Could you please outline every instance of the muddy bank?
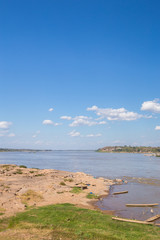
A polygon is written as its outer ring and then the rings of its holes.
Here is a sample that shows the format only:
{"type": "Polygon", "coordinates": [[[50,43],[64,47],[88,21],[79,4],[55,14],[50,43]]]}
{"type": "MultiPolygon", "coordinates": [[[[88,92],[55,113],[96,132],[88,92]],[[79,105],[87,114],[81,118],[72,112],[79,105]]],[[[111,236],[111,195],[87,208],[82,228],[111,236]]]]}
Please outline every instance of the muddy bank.
{"type": "Polygon", "coordinates": [[[115,181],[107,179],[101,178],[95,178],[82,172],[77,172],[75,173],[71,172],[49,169],[39,170],[41,169],[25,168],[25,166],[10,165],[4,164],[0,166],[0,217],[9,216],[13,215],[18,212],[23,211],[27,208],[34,206],[34,207],[60,203],[70,203],[79,206],[87,208],[94,209],[95,207],[93,203],[98,200],[102,196],[107,196],[111,185],[115,184],[115,181]]]}

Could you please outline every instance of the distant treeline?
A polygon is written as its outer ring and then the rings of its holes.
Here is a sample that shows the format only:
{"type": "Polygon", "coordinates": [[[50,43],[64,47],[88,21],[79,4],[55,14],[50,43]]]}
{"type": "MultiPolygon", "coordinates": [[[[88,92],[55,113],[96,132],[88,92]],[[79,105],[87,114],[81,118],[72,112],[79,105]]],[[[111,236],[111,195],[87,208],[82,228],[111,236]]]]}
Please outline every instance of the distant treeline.
{"type": "Polygon", "coordinates": [[[42,150],[28,149],[18,149],[4,148],[0,148],[0,152],[34,152],[47,151],[53,151],[51,150],[42,150]]]}
{"type": "Polygon", "coordinates": [[[101,148],[100,148],[96,151],[101,152],[119,152],[134,153],[160,153],[160,147],[153,147],[137,146],[128,146],[124,145],[126,146],[108,146],[101,148]]]}

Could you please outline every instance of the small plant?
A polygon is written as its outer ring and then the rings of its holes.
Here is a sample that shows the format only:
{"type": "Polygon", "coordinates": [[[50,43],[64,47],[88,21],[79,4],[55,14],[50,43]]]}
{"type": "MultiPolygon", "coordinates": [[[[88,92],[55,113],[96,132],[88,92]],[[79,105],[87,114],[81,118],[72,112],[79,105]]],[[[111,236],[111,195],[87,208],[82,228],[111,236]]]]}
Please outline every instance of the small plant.
{"type": "Polygon", "coordinates": [[[4,212],[7,210],[5,209],[0,207],[0,215],[4,215],[4,212]]]}
{"type": "MultiPolygon", "coordinates": [[[[7,165],[3,165],[2,168],[7,171],[9,171],[11,166],[12,165],[5,164],[7,165]]],[[[3,171],[3,173],[4,173],[4,172],[3,171]]]]}
{"type": "Polygon", "coordinates": [[[69,192],[73,193],[78,194],[82,192],[82,189],[79,187],[73,187],[71,191],[69,192]]]}
{"type": "Polygon", "coordinates": [[[64,179],[65,182],[69,181],[67,182],[73,182],[73,179],[69,178],[70,179],[64,179]]]}
{"type": "Polygon", "coordinates": [[[30,173],[34,173],[34,171],[29,171],[30,173]]]}
{"type": "Polygon", "coordinates": [[[21,202],[27,206],[28,206],[32,203],[34,202],[38,202],[42,200],[43,198],[43,196],[42,195],[38,193],[33,190],[28,190],[28,191],[21,195],[21,202]]]}
{"type": "Polygon", "coordinates": [[[35,177],[44,176],[46,175],[43,174],[36,174],[35,177]]]}
{"type": "Polygon", "coordinates": [[[89,199],[98,199],[99,197],[100,196],[93,194],[95,193],[88,193],[86,197],[89,199]]]}
{"type": "Polygon", "coordinates": [[[63,181],[61,182],[60,183],[61,186],[65,186],[66,185],[63,181]]]}
{"type": "Polygon", "coordinates": [[[8,168],[12,165],[6,164],[1,166],[4,168],[8,168]]]}
{"type": "Polygon", "coordinates": [[[22,174],[23,173],[21,169],[17,169],[13,174],[22,174]]]}
{"type": "Polygon", "coordinates": [[[21,165],[18,167],[23,168],[28,168],[24,165],[21,165]]]}

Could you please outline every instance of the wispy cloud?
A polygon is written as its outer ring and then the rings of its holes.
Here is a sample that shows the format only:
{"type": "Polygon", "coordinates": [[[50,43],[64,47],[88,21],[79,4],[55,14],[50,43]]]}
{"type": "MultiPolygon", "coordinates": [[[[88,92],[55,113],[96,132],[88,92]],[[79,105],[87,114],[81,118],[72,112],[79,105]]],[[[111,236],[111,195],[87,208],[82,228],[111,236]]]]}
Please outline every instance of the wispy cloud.
{"type": "Polygon", "coordinates": [[[85,136],[87,137],[99,137],[103,135],[99,133],[97,134],[89,134],[85,136]]]}
{"type": "Polygon", "coordinates": [[[160,130],[160,126],[156,126],[155,129],[156,130],[160,130]]]}
{"type": "Polygon", "coordinates": [[[2,121],[0,121],[0,129],[8,129],[12,124],[12,122],[2,121]]]}
{"type": "Polygon", "coordinates": [[[12,122],[4,121],[0,121],[0,137],[13,137],[16,135],[13,133],[9,133],[10,129],[9,129],[12,124],[12,122]]]}
{"type": "Polygon", "coordinates": [[[80,132],[78,132],[74,130],[69,133],[67,134],[72,137],[76,137],[80,136],[80,132]]]}
{"type": "Polygon", "coordinates": [[[142,107],[141,105],[141,110],[144,111],[149,111],[155,113],[160,113],[160,103],[158,103],[159,99],[155,99],[152,101],[147,101],[143,102],[142,107]]]}
{"type": "Polygon", "coordinates": [[[60,119],[67,120],[71,120],[73,118],[69,116],[61,116],[60,119]]]}
{"type": "Polygon", "coordinates": [[[41,123],[44,125],[51,125],[55,126],[62,125],[62,123],[55,123],[51,120],[45,120],[41,123]]]}
{"type": "Polygon", "coordinates": [[[103,119],[103,118],[108,120],[111,121],[131,121],[136,120],[145,116],[142,115],[134,112],[131,112],[127,110],[124,108],[115,109],[111,108],[98,108],[97,106],[93,106],[89,108],[87,108],[87,111],[94,111],[97,115],[98,116],[103,119]]]}
{"type": "Polygon", "coordinates": [[[55,109],[51,108],[48,108],[50,109],[47,111],[51,112],[55,109]]]}
{"type": "Polygon", "coordinates": [[[99,125],[106,124],[106,123],[105,121],[101,121],[99,122],[92,119],[92,117],[84,116],[77,116],[73,118],[73,122],[70,124],[68,125],[71,127],[83,126],[84,125],[90,126],[99,125]]]}
{"type": "Polygon", "coordinates": [[[36,132],[32,137],[32,138],[36,138],[40,133],[39,129],[37,132],[36,130],[36,132]]]}

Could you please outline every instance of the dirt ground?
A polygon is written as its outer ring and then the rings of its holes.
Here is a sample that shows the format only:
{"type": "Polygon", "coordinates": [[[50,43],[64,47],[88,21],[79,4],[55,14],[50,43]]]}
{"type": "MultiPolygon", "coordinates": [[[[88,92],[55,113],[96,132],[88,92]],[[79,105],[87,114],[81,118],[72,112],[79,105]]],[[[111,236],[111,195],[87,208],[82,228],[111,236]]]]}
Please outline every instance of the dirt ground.
{"type": "Polygon", "coordinates": [[[79,206],[92,209],[94,208],[93,201],[97,201],[97,199],[89,199],[86,197],[88,193],[92,195],[97,197],[107,195],[109,191],[111,185],[115,184],[115,182],[111,180],[102,178],[95,178],[82,172],[73,173],[73,172],[60,171],[51,169],[46,169],[42,170],[30,168],[25,168],[21,166],[2,164],[4,165],[0,165],[0,217],[6,217],[11,216],[18,212],[24,211],[27,207],[32,206],[42,206],[51,204],[64,203],[70,203],[79,206]],[[79,194],[73,191],[78,189],[76,188],[80,189],[79,194]]]}

